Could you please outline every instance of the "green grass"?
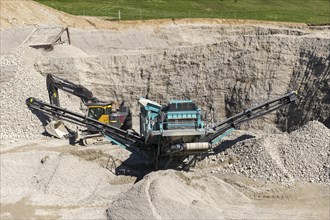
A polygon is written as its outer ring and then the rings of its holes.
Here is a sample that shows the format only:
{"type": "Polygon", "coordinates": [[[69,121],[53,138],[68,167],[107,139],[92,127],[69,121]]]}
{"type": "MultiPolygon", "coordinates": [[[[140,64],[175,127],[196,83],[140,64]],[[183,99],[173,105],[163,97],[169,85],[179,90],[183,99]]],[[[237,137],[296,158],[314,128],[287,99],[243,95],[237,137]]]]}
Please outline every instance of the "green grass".
{"type": "Polygon", "coordinates": [[[99,16],[117,19],[119,10],[122,20],[139,20],[169,18],[215,18],[238,19],[266,20],[271,21],[299,22],[306,23],[321,24],[330,23],[330,0],[189,0],[98,0],[35,0],[38,2],[59,10],[75,15],[99,16]]]}

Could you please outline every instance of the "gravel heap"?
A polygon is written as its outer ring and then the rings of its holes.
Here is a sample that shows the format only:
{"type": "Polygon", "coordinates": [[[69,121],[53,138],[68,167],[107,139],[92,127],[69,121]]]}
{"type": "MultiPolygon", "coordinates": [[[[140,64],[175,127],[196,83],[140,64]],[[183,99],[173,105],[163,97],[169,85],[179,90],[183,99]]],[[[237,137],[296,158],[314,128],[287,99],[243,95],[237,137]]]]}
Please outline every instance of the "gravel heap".
{"type": "Polygon", "coordinates": [[[287,143],[279,144],[278,147],[279,152],[284,165],[293,176],[297,179],[306,180],[312,182],[326,182],[330,183],[330,130],[321,123],[316,121],[311,121],[305,126],[296,131],[292,132],[289,136],[291,142],[287,143]]]}
{"type": "Polygon", "coordinates": [[[259,178],[271,181],[278,181],[284,183],[289,183],[295,180],[304,181],[326,183],[330,183],[330,130],[321,123],[316,121],[311,121],[303,127],[289,134],[280,132],[271,134],[261,133],[239,142],[218,154],[210,156],[200,163],[203,165],[210,165],[216,167],[212,172],[232,172],[254,178],[259,178]]]}
{"type": "Polygon", "coordinates": [[[231,213],[225,213],[226,205],[234,206],[240,204],[246,205],[243,209],[249,208],[250,200],[244,195],[220,179],[214,177],[209,174],[200,173],[196,172],[192,173],[182,172],[171,170],[151,172],[126,192],[119,194],[106,211],[108,219],[172,219],[176,218],[185,219],[217,219],[221,216],[232,218],[231,213]]]}
{"type": "Polygon", "coordinates": [[[71,205],[88,203],[93,201],[98,202],[111,198],[112,194],[117,193],[117,189],[105,190],[109,185],[109,183],[115,176],[105,168],[100,167],[98,164],[67,154],[43,151],[35,151],[33,152],[24,152],[12,154],[5,154],[1,156],[1,201],[5,203],[14,203],[20,201],[23,197],[28,197],[31,202],[35,204],[52,205],[60,205],[64,204],[71,205]]]}
{"type": "MultiPolygon", "coordinates": [[[[42,123],[26,106],[25,101],[28,97],[34,97],[49,102],[49,100],[46,85],[46,78],[35,70],[34,63],[47,52],[41,49],[39,50],[23,45],[22,45],[8,53],[1,56],[1,78],[0,82],[1,87],[0,96],[0,140],[16,141],[22,139],[33,139],[41,136],[44,131],[42,123]]],[[[60,101],[62,106],[70,106],[70,110],[79,111],[79,103],[73,103],[69,96],[63,92],[60,95],[60,101]]]]}

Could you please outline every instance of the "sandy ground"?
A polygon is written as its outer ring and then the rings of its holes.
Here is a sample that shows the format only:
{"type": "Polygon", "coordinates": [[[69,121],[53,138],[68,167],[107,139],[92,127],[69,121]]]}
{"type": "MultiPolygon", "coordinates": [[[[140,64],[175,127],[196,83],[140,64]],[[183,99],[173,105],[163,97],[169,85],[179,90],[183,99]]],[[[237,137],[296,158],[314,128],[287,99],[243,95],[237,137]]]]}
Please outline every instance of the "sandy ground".
{"type": "Polygon", "coordinates": [[[109,155],[116,155],[120,157],[117,146],[110,147],[105,145],[101,147],[93,148],[81,148],[68,145],[66,141],[45,138],[28,142],[18,143],[8,149],[2,145],[1,158],[1,219],[6,218],[14,219],[23,218],[42,218],[47,219],[60,217],[64,219],[71,218],[79,219],[84,218],[103,219],[105,208],[108,202],[116,195],[129,189],[134,182],[136,178],[122,177],[117,178],[111,171],[111,165],[109,155]]]}
{"type": "Polygon", "coordinates": [[[296,181],[288,186],[278,183],[256,178],[248,178],[238,174],[213,172],[220,166],[208,166],[194,169],[190,172],[176,171],[172,170],[153,172],[135,184],[136,178],[128,176],[116,176],[112,173],[111,162],[115,160],[123,161],[130,155],[128,151],[112,145],[104,145],[87,147],[67,145],[67,141],[45,137],[41,139],[14,143],[9,145],[5,144],[1,146],[1,219],[17,219],[21,218],[34,219],[48,219],[52,218],[63,219],[104,219],[108,217],[112,219],[134,219],[177,218],[194,219],[207,218],[218,219],[227,218],[260,219],[325,219],[329,218],[330,194],[329,185],[296,181]]]}
{"type": "MultiPolygon", "coordinates": [[[[220,148],[229,148],[201,161],[199,166],[189,172],[170,170],[151,172],[139,181],[133,176],[117,176],[114,169],[130,157],[130,152],[115,145],[73,146],[69,145],[67,140],[59,140],[41,135],[43,129],[41,124],[33,124],[34,127],[25,128],[26,124],[13,124],[12,118],[2,115],[2,125],[6,125],[6,130],[2,130],[0,153],[1,168],[0,219],[192,219],[330,219],[330,197],[329,174],[330,154],[328,138],[330,130],[317,123],[294,135],[283,134],[271,129],[267,131],[238,131],[238,136],[229,137],[220,148]],[[300,145],[299,154],[289,150],[295,141],[300,145]],[[320,150],[320,155],[310,153],[314,147],[320,150]],[[289,172],[290,182],[280,180],[289,172]],[[301,168],[297,167],[293,161],[299,157],[301,168]],[[257,173],[250,173],[250,166],[256,166],[257,173]],[[246,155],[260,157],[260,159],[249,160],[246,155]],[[254,154],[247,149],[255,149],[259,154],[254,154]],[[303,134],[305,138],[301,142],[297,141],[303,134]],[[16,132],[14,125],[22,129],[16,132]],[[269,177],[279,170],[274,178],[269,177]],[[304,159],[304,152],[309,154],[304,159]],[[283,161],[289,161],[285,166],[283,161]],[[307,176],[303,172],[308,171],[307,176]]],[[[206,19],[123,22],[107,22],[98,18],[72,16],[52,9],[31,1],[0,1],[1,15],[1,42],[10,42],[1,45],[1,62],[2,66],[1,89],[18,88],[26,99],[27,94],[39,95],[46,100],[44,79],[34,67],[37,58],[46,56],[44,52],[24,47],[18,48],[36,26],[67,26],[79,28],[81,32],[92,32],[96,29],[111,29],[118,32],[118,39],[122,36],[121,30],[132,28],[149,30],[148,26],[175,24],[201,25],[206,24],[251,24],[256,23],[251,21],[228,21],[219,19],[213,20],[206,19]],[[27,77],[29,81],[26,85],[21,76],[27,77]]],[[[7,97],[1,104],[2,112],[7,112],[6,103],[11,102],[20,108],[17,113],[26,116],[25,121],[31,123],[36,120],[30,115],[17,91],[2,96],[7,97]]],[[[86,57],[85,53],[77,47],[62,45],[48,53],[47,57],[86,57]]],[[[144,46],[149,45],[156,47],[171,46],[168,41],[177,47],[181,42],[173,42],[172,38],[152,44],[140,36],[140,41],[144,46]]],[[[302,24],[257,22],[266,27],[306,27],[302,24]]],[[[78,107],[77,102],[64,95],[64,104],[78,107]]],[[[121,43],[121,54],[126,49],[131,49],[130,53],[134,53],[135,43],[131,47],[121,43]]],[[[106,53],[101,49],[93,51],[87,48],[91,54],[106,53]]],[[[193,46],[201,43],[186,41],[193,46]]],[[[323,31],[320,36],[327,36],[327,32],[323,31]]],[[[109,48],[114,51],[119,48],[109,48]]]]}

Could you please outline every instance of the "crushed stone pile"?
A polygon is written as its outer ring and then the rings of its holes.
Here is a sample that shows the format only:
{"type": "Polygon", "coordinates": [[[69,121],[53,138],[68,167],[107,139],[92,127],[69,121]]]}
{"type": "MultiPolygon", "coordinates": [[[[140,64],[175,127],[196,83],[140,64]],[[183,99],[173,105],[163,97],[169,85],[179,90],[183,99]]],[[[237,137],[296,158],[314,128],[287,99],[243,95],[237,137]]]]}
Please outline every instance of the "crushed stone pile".
{"type": "Polygon", "coordinates": [[[219,219],[219,216],[226,216],[231,213],[224,213],[224,205],[227,204],[233,207],[244,204],[247,205],[241,209],[251,210],[250,199],[222,180],[210,175],[206,175],[201,173],[189,173],[170,170],[160,171],[150,173],[126,192],[119,195],[109,206],[107,210],[107,215],[108,219],[171,219],[175,218],[186,219],[219,219]]]}
{"type": "Polygon", "coordinates": [[[26,197],[34,204],[53,205],[60,205],[65,204],[69,205],[84,204],[88,204],[92,202],[95,204],[107,201],[120,190],[114,186],[111,190],[107,190],[110,182],[115,176],[105,168],[103,168],[97,164],[72,155],[54,152],[40,151],[24,152],[12,154],[10,153],[1,155],[1,201],[5,203],[15,203],[26,197]]]}
{"type": "Polygon", "coordinates": [[[301,128],[289,134],[280,132],[268,133],[261,133],[241,141],[230,147],[218,154],[212,155],[201,162],[201,165],[212,165],[216,168],[211,172],[232,172],[254,178],[259,178],[271,181],[278,181],[282,183],[290,183],[296,180],[303,181],[325,183],[330,184],[330,130],[320,122],[315,121],[311,121],[301,128]]]}
{"type": "Polygon", "coordinates": [[[107,219],[205,219],[254,219],[256,215],[261,219],[270,219],[291,218],[300,219],[306,217],[306,213],[301,213],[297,212],[293,214],[284,210],[278,213],[264,205],[258,207],[255,202],[242,193],[239,189],[215,175],[199,170],[192,172],[182,172],[171,170],[151,172],[127,191],[117,195],[109,205],[106,211],[107,219]]]}
{"type": "MultiPolygon", "coordinates": [[[[33,139],[41,136],[44,131],[43,124],[36,115],[32,114],[30,110],[26,107],[25,100],[29,97],[34,97],[49,103],[49,100],[46,85],[46,77],[37,72],[34,67],[35,62],[43,56],[48,51],[34,49],[24,45],[22,45],[8,53],[1,55],[1,72],[0,111],[0,117],[1,121],[0,126],[0,140],[16,141],[22,139],[33,139]]],[[[72,100],[64,91],[60,95],[60,102],[62,107],[70,106],[69,109],[81,113],[79,109],[80,104],[72,101],[72,100]]]]}
{"type": "Polygon", "coordinates": [[[305,126],[293,132],[289,135],[290,139],[290,143],[283,143],[283,145],[279,144],[279,152],[284,163],[284,165],[288,170],[295,178],[303,180],[307,180],[311,182],[330,182],[330,130],[321,123],[316,121],[311,121],[305,126]]]}

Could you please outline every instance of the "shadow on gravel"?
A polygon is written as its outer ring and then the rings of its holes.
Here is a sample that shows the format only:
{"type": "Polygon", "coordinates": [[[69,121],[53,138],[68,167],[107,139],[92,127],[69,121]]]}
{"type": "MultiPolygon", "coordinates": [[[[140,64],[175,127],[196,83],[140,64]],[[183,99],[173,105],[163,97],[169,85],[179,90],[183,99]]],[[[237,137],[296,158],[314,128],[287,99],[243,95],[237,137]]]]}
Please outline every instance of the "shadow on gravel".
{"type": "MultiPolygon", "coordinates": [[[[37,111],[35,110],[31,110],[32,113],[36,116],[37,116],[37,117],[42,124],[43,128],[44,127],[50,122],[50,120],[49,116],[45,114],[42,112],[37,111]]],[[[42,134],[44,136],[51,137],[50,133],[49,135],[45,130],[42,134]]]]}
{"type": "MultiPolygon", "coordinates": [[[[146,175],[156,170],[153,158],[149,154],[149,156],[144,152],[133,146],[126,146],[126,150],[130,151],[131,153],[127,159],[123,160],[117,159],[111,155],[106,155],[106,159],[105,164],[102,165],[112,173],[117,176],[127,176],[136,177],[136,183],[143,179],[146,175]]],[[[229,148],[233,146],[237,143],[248,139],[255,138],[255,136],[245,134],[233,140],[228,140],[224,141],[218,146],[214,149],[214,153],[208,155],[214,155],[224,151],[229,148]]],[[[175,166],[175,160],[174,165],[172,164],[166,168],[160,169],[159,170],[167,169],[180,170],[186,170],[175,166]]],[[[97,159],[103,155],[97,155],[97,159]]],[[[44,135],[48,135],[46,131],[44,135]]],[[[90,156],[86,158],[91,158],[90,156]]],[[[76,156],[76,154],[72,154],[76,156]]],[[[162,163],[161,168],[163,164],[162,163]]]]}
{"type": "Polygon", "coordinates": [[[137,149],[136,150],[132,147],[128,148],[125,149],[131,152],[131,154],[126,160],[122,161],[115,159],[111,156],[109,158],[106,167],[109,171],[118,176],[118,175],[127,176],[133,176],[137,178],[136,181],[137,182],[143,178],[144,176],[153,171],[155,171],[155,169],[154,165],[148,156],[146,155],[142,152],[137,149]]]}
{"type": "Polygon", "coordinates": [[[218,153],[222,152],[231,147],[237,143],[241,141],[253,138],[255,138],[255,136],[251,135],[249,135],[245,134],[233,140],[226,140],[222,142],[218,146],[214,148],[214,154],[218,154],[218,153]]]}
{"type": "MultiPolygon", "coordinates": [[[[144,176],[153,171],[155,171],[155,166],[151,159],[146,155],[139,151],[140,152],[130,149],[126,149],[132,152],[132,154],[126,160],[119,164],[111,158],[109,159],[107,167],[110,171],[116,175],[132,176],[137,177],[136,182],[140,181],[144,176]]],[[[233,146],[237,143],[248,139],[255,138],[255,136],[245,134],[233,140],[228,140],[224,141],[218,146],[214,149],[214,153],[209,155],[214,155],[224,151],[229,148],[233,146]]],[[[169,167],[169,169],[175,169],[177,168],[169,167]]]]}
{"type": "Polygon", "coordinates": [[[31,110],[32,113],[37,116],[38,120],[39,119],[43,126],[45,126],[49,123],[50,119],[49,116],[48,116],[43,113],[39,111],[33,110],[31,110]]]}

